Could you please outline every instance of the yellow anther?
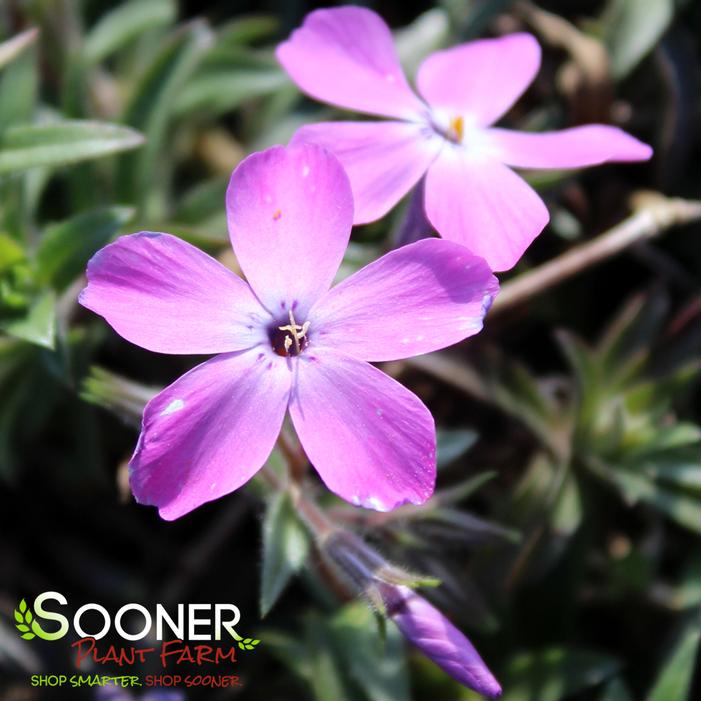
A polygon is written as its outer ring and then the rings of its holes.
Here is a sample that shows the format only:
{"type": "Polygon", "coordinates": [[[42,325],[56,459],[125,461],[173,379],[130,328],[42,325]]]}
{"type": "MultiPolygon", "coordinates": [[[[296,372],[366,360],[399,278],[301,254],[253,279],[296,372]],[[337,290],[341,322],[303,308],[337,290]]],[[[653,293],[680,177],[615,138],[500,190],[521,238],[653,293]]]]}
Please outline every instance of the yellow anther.
{"type": "Polygon", "coordinates": [[[457,116],[452,118],[451,119],[449,125],[449,133],[451,138],[457,143],[461,143],[463,139],[464,133],[464,118],[461,116],[457,116]]]}

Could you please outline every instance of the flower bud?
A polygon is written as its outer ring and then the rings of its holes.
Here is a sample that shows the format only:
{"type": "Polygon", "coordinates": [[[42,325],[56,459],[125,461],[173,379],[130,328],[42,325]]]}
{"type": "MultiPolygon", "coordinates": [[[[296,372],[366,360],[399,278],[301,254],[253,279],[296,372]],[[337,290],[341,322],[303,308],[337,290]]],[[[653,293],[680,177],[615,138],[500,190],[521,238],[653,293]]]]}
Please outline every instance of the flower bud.
{"type": "Polygon", "coordinates": [[[462,684],[487,697],[494,698],[501,694],[501,687],[469,640],[437,609],[425,599],[406,586],[397,586],[381,583],[377,585],[382,595],[388,616],[393,620],[405,637],[449,675],[462,684]]]}

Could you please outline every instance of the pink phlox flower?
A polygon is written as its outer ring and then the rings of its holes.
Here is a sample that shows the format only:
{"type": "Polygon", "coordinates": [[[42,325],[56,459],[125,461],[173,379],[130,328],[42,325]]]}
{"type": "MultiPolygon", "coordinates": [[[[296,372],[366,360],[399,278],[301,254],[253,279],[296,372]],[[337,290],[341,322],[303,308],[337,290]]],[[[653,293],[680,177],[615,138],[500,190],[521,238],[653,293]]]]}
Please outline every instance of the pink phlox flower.
{"type": "Polygon", "coordinates": [[[154,352],[177,354],[219,354],[186,373],[146,404],[139,442],[130,463],[130,483],[137,501],[158,506],[163,519],[174,519],[241,486],[265,463],[273,448],[287,410],[307,456],[329,489],[355,505],[386,511],[406,502],[421,504],[432,494],[435,480],[435,428],[430,412],[414,394],[368,362],[397,360],[446,347],[478,332],[499,285],[484,261],[456,243],[428,238],[383,256],[331,288],[349,240],[353,216],[353,201],[349,180],[337,159],[319,146],[301,144],[287,148],[277,146],[247,158],[232,174],[226,200],[230,240],[246,281],[197,248],[172,235],[146,232],[123,236],[97,253],[88,264],[88,284],[79,297],[81,304],[99,314],[125,339],[154,352]]]}
{"type": "Polygon", "coordinates": [[[510,168],[565,169],[599,164],[609,161],[638,161],[650,158],[651,148],[614,126],[595,124],[544,133],[517,132],[493,126],[511,107],[534,79],[541,63],[541,50],[534,36],[524,33],[476,41],[433,53],[422,62],[415,81],[420,98],[409,85],[400,66],[389,29],[376,13],[361,7],[349,6],[313,11],[277,50],[277,58],[297,85],[311,97],[346,109],[387,117],[393,121],[331,122],[302,126],[293,139],[325,145],[339,157],[350,178],[355,201],[355,224],[369,223],[385,215],[420,179],[425,177],[425,212],[431,223],[442,237],[465,245],[497,271],[510,269],[549,221],[548,211],[538,194],[510,168]]]}

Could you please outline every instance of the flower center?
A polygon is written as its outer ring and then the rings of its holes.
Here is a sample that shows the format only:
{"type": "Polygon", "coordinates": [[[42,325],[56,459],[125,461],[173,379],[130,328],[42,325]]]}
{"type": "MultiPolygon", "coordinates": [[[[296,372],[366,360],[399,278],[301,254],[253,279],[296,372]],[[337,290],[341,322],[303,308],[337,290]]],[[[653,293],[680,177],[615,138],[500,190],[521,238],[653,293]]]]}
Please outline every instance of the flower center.
{"type": "Polygon", "coordinates": [[[284,325],[272,328],[270,334],[270,342],[276,354],[284,357],[295,356],[299,355],[306,346],[308,342],[307,333],[311,322],[306,321],[301,325],[296,322],[291,308],[289,311],[289,324],[284,325]]]}
{"type": "Polygon", "coordinates": [[[448,127],[446,131],[446,137],[455,143],[462,143],[464,135],[464,118],[461,116],[455,116],[450,119],[448,127]]]}

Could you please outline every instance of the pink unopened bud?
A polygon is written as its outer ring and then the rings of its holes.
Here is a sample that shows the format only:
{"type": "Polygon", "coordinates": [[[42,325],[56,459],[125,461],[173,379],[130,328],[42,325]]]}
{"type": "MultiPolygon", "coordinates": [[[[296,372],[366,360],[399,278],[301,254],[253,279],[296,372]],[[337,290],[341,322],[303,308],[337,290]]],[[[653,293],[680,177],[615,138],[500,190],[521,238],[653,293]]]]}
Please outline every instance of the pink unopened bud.
{"type": "Polygon", "coordinates": [[[501,694],[501,687],[469,640],[435,607],[408,587],[390,585],[382,583],[379,587],[384,600],[388,616],[396,623],[403,635],[448,674],[462,684],[487,697],[494,698],[501,694]]]}

